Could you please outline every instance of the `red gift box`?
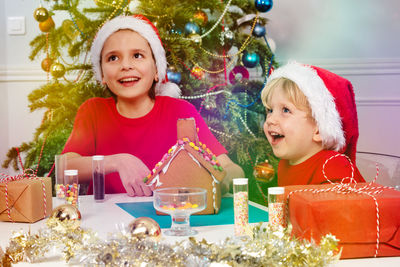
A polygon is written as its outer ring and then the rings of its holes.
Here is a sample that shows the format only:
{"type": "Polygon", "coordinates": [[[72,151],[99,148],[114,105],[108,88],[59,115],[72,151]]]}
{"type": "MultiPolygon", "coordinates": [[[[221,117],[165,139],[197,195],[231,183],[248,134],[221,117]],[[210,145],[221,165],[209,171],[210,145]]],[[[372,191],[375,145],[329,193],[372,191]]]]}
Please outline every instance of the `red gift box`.
{"type": "Polygon", "coordinates": [[[331,233],[339,239],[339,246],[342,250],[341,258],[355,258],[381,256],[400,256],[400,192],[393,189],[375,184],[360,183],[348,185],[333,184],[325,185],[305,185],[284,187],[287,195],[288,203],[289,219],[293,227],[292,234],[300,238],[313,239],[318,243],[321,236],[331,233]]]}

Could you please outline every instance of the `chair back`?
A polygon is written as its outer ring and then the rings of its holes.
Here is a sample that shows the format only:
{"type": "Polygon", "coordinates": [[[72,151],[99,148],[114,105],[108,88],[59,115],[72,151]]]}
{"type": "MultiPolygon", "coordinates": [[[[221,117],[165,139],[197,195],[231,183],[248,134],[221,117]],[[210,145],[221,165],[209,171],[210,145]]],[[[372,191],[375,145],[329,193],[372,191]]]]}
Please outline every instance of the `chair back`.
{"type": "Polygon", "coordinates": [[[376,164],[378,164],[379,170],[379,174],[376,182],[382,185],[394,187],[400,190],[400,158],[399,156],[376,153],[358,151],[356,154],[356,164],[360,172],[366,181],[367,182],[371,182],[375,178],[376,174],[376,164]]]}

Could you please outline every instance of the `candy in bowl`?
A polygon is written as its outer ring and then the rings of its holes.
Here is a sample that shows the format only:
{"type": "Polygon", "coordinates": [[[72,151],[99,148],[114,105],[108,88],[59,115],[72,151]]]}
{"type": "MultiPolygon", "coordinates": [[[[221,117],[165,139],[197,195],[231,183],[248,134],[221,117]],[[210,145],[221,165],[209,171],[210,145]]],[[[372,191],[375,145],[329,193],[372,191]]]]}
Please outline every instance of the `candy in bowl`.
{"type": "Polygon", "coordinates": [[[166,188],[157,189],[153,192],[154,196],[153,201],[154,208],[161,213],[166,213],[170,215],[172,221],[171,228],[164,232],[165,235],[176,236],[189,236],[197,234],[197,231],[190,227],[190,215],[201,211],[206,208],[207,199],[207,191],[202,188],[176,187],[166,188]]]}

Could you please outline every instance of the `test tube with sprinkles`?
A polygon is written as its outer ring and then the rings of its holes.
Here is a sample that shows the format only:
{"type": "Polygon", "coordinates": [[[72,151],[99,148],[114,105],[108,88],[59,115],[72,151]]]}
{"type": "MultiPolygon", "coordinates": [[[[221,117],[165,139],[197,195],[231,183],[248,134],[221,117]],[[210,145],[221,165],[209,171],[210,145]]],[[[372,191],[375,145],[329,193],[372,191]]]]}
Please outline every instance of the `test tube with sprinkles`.
{"type": "Polygon", "coordinates": [[[276,226],[281,225],[282,227],[286,227],[285,209],[284,192],[284,187],[272,187],[268,188],[268,206],[269,220],[269,224],[276,226]]]}
{"type": "Polygon", "coordinates": [[[248,215],[248,178],[237,178],[233,180],[234,204],[234,226],[235,236],[242,236],[246,235],[246,230],[248,227],[249,222],[248,215]]]}
{"type": "Polygon", "coordinates": [[[65,170],[64,173],[64,177],[65,195],[65,199],[67,204],[71,204],[77,207],[78,207],[79,184],[78,181],[78,170],[65,170]]]}

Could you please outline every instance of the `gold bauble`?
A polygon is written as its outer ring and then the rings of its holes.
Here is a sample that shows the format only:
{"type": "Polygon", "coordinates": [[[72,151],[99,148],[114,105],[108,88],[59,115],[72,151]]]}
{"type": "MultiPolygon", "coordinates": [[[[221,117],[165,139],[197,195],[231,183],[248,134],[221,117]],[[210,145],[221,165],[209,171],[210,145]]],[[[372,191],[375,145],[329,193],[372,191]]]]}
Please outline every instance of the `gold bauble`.
{"type": "Polygon", "coordinates": [[[50,218],[55,219],[60,222],[68,222],[69,226],[73,229],[75,229],[80,226],[81,216],[81,214],[77,207],[73,205],[69,204],[64,204],[59,206],[54,209],[53,210],[50,216],[50,218]]]}
{"type": "Polygon", "coordinates": [[[273,166],[268,163],[268,160],[266,160],[266,161],[255,166],[252,168],[254,169],[253,174],[257,181],[264,182],[269,182],[274,178],[275,170],[274,172],[273,166]]]}
{"type": "Polygon", "coordinates": [[[140,239],[148,237],[155,239],[159,239],[161,235],[161,229],[159,225],[156,221],[151,218],[147,217],[141,217],[137,218],[129,224],[128,228],[131,235],[136,237],[140,239]]]}
{"type": "Polygon", "coordinates": [[[61,26],[66,36],[72,41],[76,39],[76,38],[79,34],[79,32],[76,28],[73,21],[68,19],[67,19],[62,22],[62,26],[61,26]]]}
{"type": "Polygon", "coordinates": [[[196,33],[193,33],[189,35],[189,38],[195,43],[201,45],[202,41],[202,39],[200,35],[196,33]]]}
{"type": "Polygon", "coordinates": [[[42,60],[41,65],[41,67],[44,71],[49,72],[50,70],[50,66],[52,65],[53,61],[51,58],[46,57],[46,58],[42,60]]]}
{"type": "Polygon", "coordinates": [[[52,76],[56,78],[60,78],[64,76],[65,72],[65,66],[60,63],[53,63],[50,68],[50,72],[52,76]]]}
{"type": "Polygon", "coordinates": [[[204,76],[204,72],[201,68],[197,67],[195,67],[192,69],[192,73],[197,77],[200,79],[202,79],[204,76]]]}
{"type": "Polygon", "coordinates": [[[33,17],[34,17],[36,21],[41,22],[43,22],[47,20],[49,16],[49,14],[46,8],[40,7],[36,9],[35,9],[33,13],[33,17]]]}
{"type": "Polygon", "coordinates": [[[42,32],[48,32],[55,27],[55,24],[51,16],[50,16],[44,21],[39,23],[39,27],[42,32]]]}
{"type": "Polygon", "coordinates": [[[168,71],[175,72],[177,72],[177,68],[173,65],[172,64],[168,66],[168,71]]]}
{"type": "Polygon", "coordinates": [[[201,10],[197,10],[194,15],[194,21],[199,24],[204,26],[208,21],[208,17],[206,13],[205,12],[201,10]]]}

